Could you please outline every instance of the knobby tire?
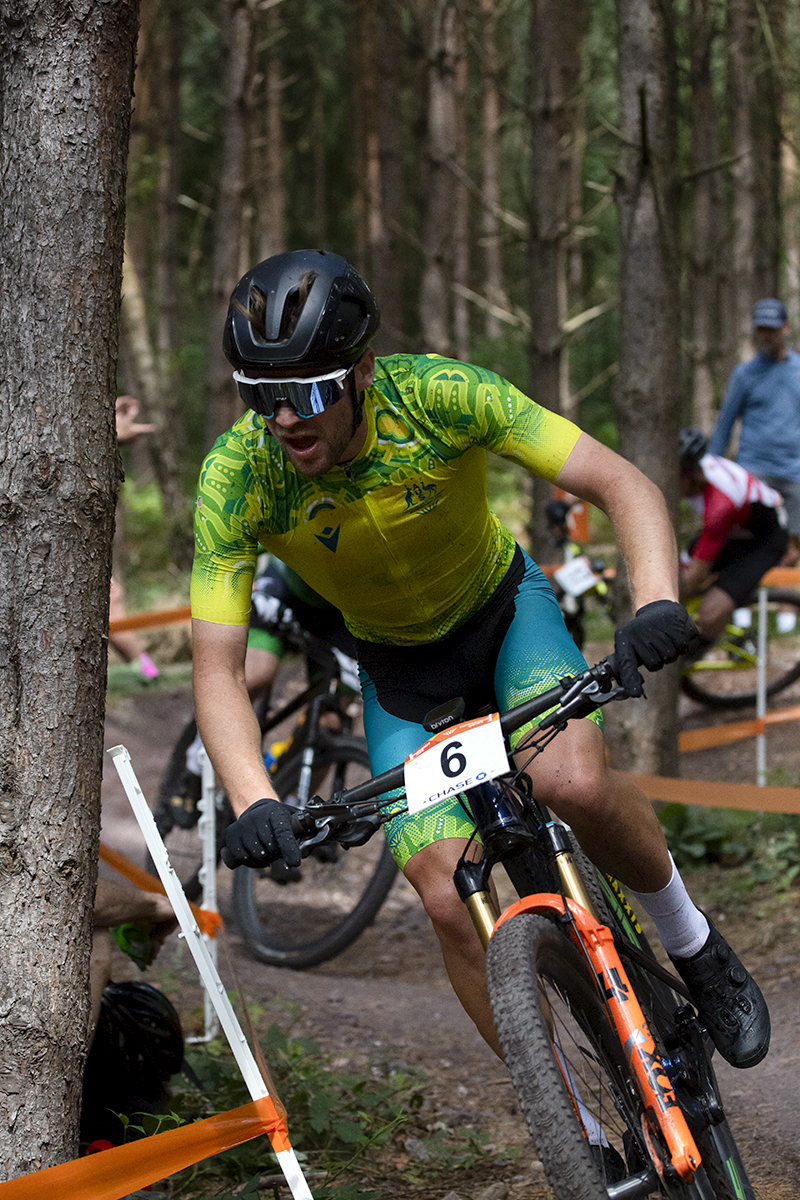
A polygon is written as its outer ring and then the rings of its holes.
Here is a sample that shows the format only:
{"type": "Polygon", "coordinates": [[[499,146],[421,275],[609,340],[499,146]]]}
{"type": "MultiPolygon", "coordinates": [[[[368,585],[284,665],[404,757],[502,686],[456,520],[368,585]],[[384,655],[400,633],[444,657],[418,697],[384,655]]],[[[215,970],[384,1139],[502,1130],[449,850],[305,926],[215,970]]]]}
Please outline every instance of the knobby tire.
{"type": "MultiPolygon", "coordinates": [[[[604,1140],[622,1170],[634,1175],[649,1163],[641,1128],[642,1106],[632,1084],[632,1075],[616,1033],[584,960],[564,932],[548,917],[523,912],[506,921],[492,937],[487,956],[487,974],[495,1021],[515,1091],[556,1200],[607,1200],[607,1187],[620,1179],[608,1172],[600,1147],[604,1140]]],[[[714,1195],[701,1167],[692,1183],[662,1183],[662,1194],[670,1200],[706,1200],[714,1195]]]]}
{"type": "MultiPolygon", "coordinates": [[[[545,969],[553,973],[553,962],[563,963],[569,985],[576,990],[580,1029],[595,1031],[613,1068],[615,1085],[629,1095],[627,1065],[620,1063],[621,1047],[595,990],[587,965],[564,932],[549,918],[524,913],[503,924],[491,940],[487,962],[493,1006],[503,1007],[504,1017],[495,1016],[508,1063],[515,1059],[518,1045],[536,1045],[536,1037],[529,1043],[528,1012],[537,1026],[540,1046],[545,1038],[548,1064],[555,1062],[547,1020],[541,1032],[542,1010],[536,964],[539,953],[545,969]],[[515,1041],[507,1050],[500,1024],[515,1041]],[[514,935],[503,932],[514,925],[514,935]]],[[[652,960],[654,956],[645,934],[620,888],[595,868],[570,832],[574,858],[600,920],[612,930],[622,961],[652,1031],[665,1058],[664,1044],[675,1047],[675,1013],[686,1001],[624,949],[629,946],[652,960]]],[[[689,1079],[691,1072],[685,1072],[677,1093],[701,1155],[704,1168],[693,1184],[662,1185],[662,1194],[676,1200],[697,1200],[706,1193],[718,1200],[756,1200],[726,1119],[712,1126],[700,1119],[689,1079]]],[[[554,1119],[548,1082],[538,1091],[538,1109],[523,1101],[520,1086],[527,1095],[541,1068],[541,1050],[534,1050],[532,1059],[524,1057],[519,1087],[514,1068],[510,1072],[533,1139],[547,1168],[546,1155],[558,1180],[565,1172],[560,1139],[551,1138],[552,1126],[561,1124],[554,1119]],[[544,1151],[540,1143],[542,1126],[550,1143],[544,1151]]],[[[582,1152],[575,1161],[583,1161],[576,1184],[564,1185],[563,1200],[590,1200],[607,1195],[596,1161],[588,1165],[582,1152]]],[[[628,1136],[630,1169],[643,1165],[639,1123],[628,1136]]],[[[566,1093],[571,1123],[579,1128],[581,1142],[585,1142],[561,1071],[556,1062],[556,1095],[566,1093]]],[[[561,1181],[555,1188],[557,1200],[562,1200],[561,1181]]],[[[537,859],[540,874],[543,861],[533,852],[529,858],[537,859]]],[[[632,1107],[629,1117],[638,1123],[638,1116],[632,1107]]],[[[537,890],[547,890],[542,879],[537,890]]],[[[614,1107],[615,1120],[621,1106],[614,1107]]]]}

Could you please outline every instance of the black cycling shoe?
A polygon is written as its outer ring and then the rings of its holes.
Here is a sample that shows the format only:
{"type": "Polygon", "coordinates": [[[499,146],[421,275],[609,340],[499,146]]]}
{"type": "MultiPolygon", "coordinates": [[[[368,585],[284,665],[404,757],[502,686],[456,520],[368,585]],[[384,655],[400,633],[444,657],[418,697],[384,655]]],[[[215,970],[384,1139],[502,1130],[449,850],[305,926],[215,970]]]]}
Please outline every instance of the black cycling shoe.
{"type": "Polygon", "coordinates": [[[709,920],[710,934],[703,948],[691,958],[670,958],[688,988],[699,1015],[718,1051],[733,1067],[746,1068],[756,1065],[767,1055],[770,1039],[770,1020],[768,1008],[760,989],[721,934],[709,920]]]}

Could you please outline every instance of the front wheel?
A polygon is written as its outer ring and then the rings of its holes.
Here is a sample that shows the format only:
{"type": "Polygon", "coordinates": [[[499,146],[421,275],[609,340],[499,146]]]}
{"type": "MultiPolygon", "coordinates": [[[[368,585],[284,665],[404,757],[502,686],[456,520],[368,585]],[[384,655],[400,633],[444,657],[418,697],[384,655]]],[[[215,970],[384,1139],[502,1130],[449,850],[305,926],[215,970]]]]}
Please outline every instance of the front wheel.
{"type": "MultiPolygon", "coordinates": [[[[685,694],[708,707],[718,709],[743,708],[755,705],[757,697],[757,656],[759,625],[759,604],[756,598],[751,604],[737,609],[724,634],[705,651],[703,655],[685,666],[681,676],[681,686],[685,694]]],[[[766,696],[771,697],[781,692],[800,677],[800,593],[770,587],[767,591],[766,670],[766,696]]]]}
{"type": "MultiPolygon", "coordinates": [[[[304,969],[332,958],[353,943],[374,918],[388,894],[398,869],[382,835],[378,833],[362,846],[344,850],[332,842],[319,847],[303,860],[298,879],[283,880],[269,869],[238,867],[234,874],[232,897],[235,916],[242,936],[253,955],[268,965],[304,969]]],[[[369,759],[364,739],[333,736],[317,750],[313,774],[313,791],[325,799],[370,777],[369,759]]],[[[296,791],[302,764],[296,756],[277,770],[273,783],[280,798],[289,800],[296,791]]]]}
{"type": "Polygon", "coordinates": [[[624,1051],[586,965],[573,944],[550,918],[523,912],[505,921],[492,936],[487,953],[487,975],[495,1022],[515,1091],[556,1200],[607,1200],[608,1188],[639,1177],[639,1186],[631,1182],[632,1194],[642,1195],[644,1186],[672,1200],[709,1200],[728,1194],[715,1191],[701,1165],[691,1181],[660,1179],[649,1155],[643,1129],[646,1118],[624,1051]]]}

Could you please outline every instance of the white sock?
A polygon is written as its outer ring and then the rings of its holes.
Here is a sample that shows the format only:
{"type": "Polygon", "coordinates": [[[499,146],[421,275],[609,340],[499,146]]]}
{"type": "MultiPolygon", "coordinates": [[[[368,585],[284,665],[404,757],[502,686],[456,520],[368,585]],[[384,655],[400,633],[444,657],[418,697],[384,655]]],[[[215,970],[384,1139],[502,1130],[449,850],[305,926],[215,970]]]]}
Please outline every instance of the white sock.
{"type": "Polygon", "coordinates": [[[653,920],[660,940],[667,953],[677,958],[688,958],[700,951],[708,938],[710,930],[708,921],[691,900],[679,873],[670,854],[673,869],[669,883],[663,888],[654,892],[638,892],[630,888],[626,889],[653,920]]]}

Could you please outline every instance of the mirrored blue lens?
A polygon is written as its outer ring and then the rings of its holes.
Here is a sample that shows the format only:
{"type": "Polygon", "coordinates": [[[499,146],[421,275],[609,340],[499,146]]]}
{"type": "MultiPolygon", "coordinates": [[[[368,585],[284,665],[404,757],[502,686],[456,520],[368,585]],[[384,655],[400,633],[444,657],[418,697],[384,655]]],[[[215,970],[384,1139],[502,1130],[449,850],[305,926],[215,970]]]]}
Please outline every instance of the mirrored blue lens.
{"type": "Polygon", "coordinates": [[[318,414],[329,408],[341,398],[344,390],[344,382],[330,379],[306,382],[294,381],[245,382],[237,380],[238,392],[244,404],[266,418],[272,418],[279,402],[288,402],[300,417],[307,418],[318,414]]]}

